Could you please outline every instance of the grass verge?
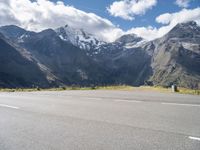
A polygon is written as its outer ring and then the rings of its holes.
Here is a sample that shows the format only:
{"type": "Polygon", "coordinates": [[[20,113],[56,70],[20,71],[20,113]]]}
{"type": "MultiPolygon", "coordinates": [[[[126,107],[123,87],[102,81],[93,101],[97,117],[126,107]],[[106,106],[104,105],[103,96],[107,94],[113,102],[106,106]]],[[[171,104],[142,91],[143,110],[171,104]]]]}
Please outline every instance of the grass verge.
{"type": "MultiPolygon", "coordinates": [[[[167,92],[172,92],[171,88],[166,88],[159,86],[143,86],[137,87],[122,85],[118,86],[105,86],[87,87],[69,87],[51,88],[47,89],[35,88],[29,88],[31,89],[24,88],[6,89],[7,88],[1,89],[0,88],[0,92],[25,92],[42,91],[56,91],[73,90],[116,90],[133,91],[150,91],[167,92]]],[[[178,88],[178,91],[175,93],[185,94],[200,95],[200,90],[196,90],[184,88],[178,88]]]]}

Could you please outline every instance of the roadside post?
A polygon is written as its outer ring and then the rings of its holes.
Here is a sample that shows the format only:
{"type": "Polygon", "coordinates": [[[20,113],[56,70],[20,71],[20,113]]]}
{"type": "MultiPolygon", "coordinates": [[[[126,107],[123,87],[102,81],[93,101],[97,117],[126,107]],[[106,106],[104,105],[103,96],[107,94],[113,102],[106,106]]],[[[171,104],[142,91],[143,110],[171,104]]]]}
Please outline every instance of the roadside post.
{"type": "Polygon", "coordinates": [[[171,87],[172,88],[172,92],[177,92],[178,91],[177,86],[173,84],[171,87]]]}

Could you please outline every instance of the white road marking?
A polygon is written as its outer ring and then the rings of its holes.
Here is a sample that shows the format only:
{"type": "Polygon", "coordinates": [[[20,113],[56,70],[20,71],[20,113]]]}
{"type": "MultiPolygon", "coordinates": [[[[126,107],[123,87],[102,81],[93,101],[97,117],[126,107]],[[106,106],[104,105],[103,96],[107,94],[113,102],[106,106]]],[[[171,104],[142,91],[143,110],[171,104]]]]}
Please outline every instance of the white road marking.
{"type": "Polygon", "coordinates": [[[139,103],[143,101],[131,100],[122,100],[118,99],[120,100],[115,100],[113,101],[120,102],[126,102],[139,103]]]}
{"type": "Polygon", "coordinates": [[[200,141],[200,138],[198,137],[189,136],[189,139],[200,141]]]}
{"type": "Polygon", "coordinates": [[[160,104],[168,105],[172,105],[181,106],[185,106],[196,107],[200,107],[200,105],[196,104],[188,104],[174,103],[162,103],[160,104]]]}
{"type": "Polygon", "coordinates": [[[15,109],[19,109],[19,107],[7,105],[5,104],[0,104],[0,107],[5,107],[15,109]]]}

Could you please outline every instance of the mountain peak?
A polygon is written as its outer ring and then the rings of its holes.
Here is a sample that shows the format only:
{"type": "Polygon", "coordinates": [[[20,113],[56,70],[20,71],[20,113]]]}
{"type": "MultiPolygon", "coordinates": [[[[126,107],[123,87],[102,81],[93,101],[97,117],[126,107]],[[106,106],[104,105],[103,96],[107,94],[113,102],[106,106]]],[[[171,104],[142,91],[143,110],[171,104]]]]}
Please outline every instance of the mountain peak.
{"type": "Polygon", "coordinates": [[[88,33],[82,29],[80,29],[74,28],[68,25],[65,25],[65,26],[58,28],[55,30],[58,36],[64,41],[65,41],[69,42],[78,47],[82,49],[88,50],[97,46],[99,46],[99,45],[104,43],[104,42],[99,40],[98,38],[93,35],[89,33],[88,33]]]}
{"type": "Polygon", "coordinates": [[[199,30],[199,27],[195,21],[188,21],[190,22],[179,23],[170,31],[177,30],[182,30],[187,32],[188,30],[193,31],[191,30],[196,31],[198,28],[199,30]]]}
{"type": "Polygon", "coordinates": [[[50,35],[55,33],[56,32],[52,29],[46,29],[38,33],[39,34],[50,35]]]}
{"type": "Polygon", "coordinates": [[[144,44],[146,42],[143,38],[138,36],[135,34],[126,34],[122,36],[115,41],[115,43],[117,43],[125,48],[129,48],[127,49],[138,47],[142,44],[144,44]]]}
{"type": "Polygon", "coordinates": [[[180,26],[197,26],[197,23],[194,21],[188,21],[190,22],[179,23],[180,26]]]}
{"type": "Polygon", "coordinates": [[[168,39],[172,39],[176,38],[177,40],[177,38],[181,40],[185,40],[187,39],[191,41],[192,39],[195,43],[195,41],[199,41],[200,37],[200,28],[195,21],[189,21],[191,22],[180,23],[178,24],[167,33],[164,37],[168,39]]]}
{"type": "Polygon", "coordinates": [[[123,35],[114,42],[128,43],[133,43],[138,42],[143,40],[144,39],[140,37],[135,34],[127,34],[123,35]]]}
{"type": "Polygon", "coordinates": [[[6,36],[12,38],[16,38],[22,35],[27,31],[15,25],[6,25],[8,26],[4,26],[0,27],[0,32],[6,36]]]}
{"type": "Polygon", "coordinates": [[[18,26],[14,25],[4,25],[6,26],[1,26],[0,28],[12,29],[19,30],[24,30],[24,29],[18,26]]]}

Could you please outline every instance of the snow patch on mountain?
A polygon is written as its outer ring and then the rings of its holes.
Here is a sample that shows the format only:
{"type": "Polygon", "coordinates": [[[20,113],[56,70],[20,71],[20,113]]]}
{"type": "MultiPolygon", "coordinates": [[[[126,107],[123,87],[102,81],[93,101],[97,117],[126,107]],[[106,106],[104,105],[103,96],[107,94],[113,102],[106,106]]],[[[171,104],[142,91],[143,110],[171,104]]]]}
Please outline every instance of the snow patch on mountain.
{"type": "Polygon", "coordinates": [[[186,49],[196,53],[199,54],[200,54],[200,44],[193,43],[189,42],[181,42],[182,46],[186,49]]]}
{"type": "Polygon", "coordinates": [[[136,42],[132,43],[127,43],[123,46],[128,49],[140,47],[149,41],[143,40],[141,41],[134,43],[136,42]]]}
{"type": "Polygon", "coordinates": [[[98,38],[91,34],[86,32],[82,29],[76,29],[67,25],[63,27],[61,27],[55,30],[58,36],[59,36],[61,40],[69,42],[76,46],[77,46],[82,49],[87,50],[89,50],[96,47],[101,45],[105,43],[105,42],[102,41],[98,39],[98,38]]]}

